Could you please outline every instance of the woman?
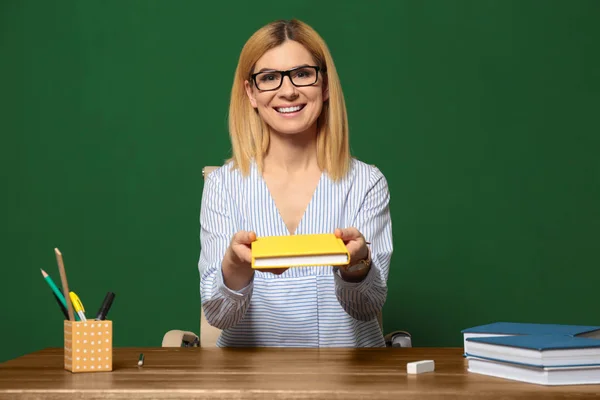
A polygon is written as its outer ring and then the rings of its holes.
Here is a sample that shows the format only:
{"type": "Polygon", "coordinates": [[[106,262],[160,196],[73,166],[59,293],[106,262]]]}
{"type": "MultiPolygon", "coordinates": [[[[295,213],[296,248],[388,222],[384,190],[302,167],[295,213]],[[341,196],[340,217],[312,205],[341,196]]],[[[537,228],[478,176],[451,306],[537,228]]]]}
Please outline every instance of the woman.
{"type": "Polygon", "coordinates": [[[349,151],[346,109],[340,82],[326,44],[312,28],[297,20],[274,22],[260,29],[246,43],[241,53],[232,90],[229,115],[229,127],[233,150],[232,160],[206,177],[201,210],[201,251],[199,263],[202,304],[208,323],[224,330],[217,342],[217,346],[367,347],[386,346],[377,318],[387,297],[387,279],[392,250],[392,235],[387,181],[378,169],[352,158],[349,151]],[[345,267],[305,267],[259,271],[252,269],[250,244],[257,236],[334,233],[344,241],[351,256],[351,263],[345,267]]]}

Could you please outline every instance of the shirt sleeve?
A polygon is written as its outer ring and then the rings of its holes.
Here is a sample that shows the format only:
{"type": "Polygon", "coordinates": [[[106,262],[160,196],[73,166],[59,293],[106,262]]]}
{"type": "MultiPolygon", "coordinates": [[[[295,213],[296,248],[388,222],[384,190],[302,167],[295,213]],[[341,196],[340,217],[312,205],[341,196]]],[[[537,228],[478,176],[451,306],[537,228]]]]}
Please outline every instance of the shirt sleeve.
{"type": "Polygon", "coordinates": [[[198,266],[200,275],[200,288],[202,305],[208,323],[220,329],[226,329],[234,326],[241,320],[249,305],[253,287],[253,281],[246,287],[238,291],[232,290],[225,285],[222,273],[222,261],[231,239],[237,230],[232,217],[233,207],[230,194],[220,183],[215,175],[215,171],[206,177],[202,197],[200,217],[200,242],[201,248],[198,266]]]}
{"type": "Polygon", "coordinates": [[[390,195],[386,179],[379,170],[375,169],[371,176],[367,193],[356,215],[352,226],[358,229],[363,235],[366,241],[371,243],[370,248],[372,263],[367,275],[361,282],[348,282],[343,280],[337,271],[334,274],[336,295],[344,310],[355,319],[366,321],[375,318],[381,311],[387,296],[387,282],[391,258],[393,252],[392,225],[389,207],[390,195]]]}

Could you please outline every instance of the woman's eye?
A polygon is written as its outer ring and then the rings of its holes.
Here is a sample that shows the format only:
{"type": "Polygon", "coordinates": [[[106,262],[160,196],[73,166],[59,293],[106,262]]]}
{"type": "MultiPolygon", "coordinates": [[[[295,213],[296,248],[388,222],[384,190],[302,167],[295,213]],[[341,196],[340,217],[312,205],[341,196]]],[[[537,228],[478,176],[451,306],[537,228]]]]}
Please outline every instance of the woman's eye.
{"type": "Polygon", "coordinates": [[[311,70],[305,69],[303,69],[296,72],[295,77],[298,78],[302,79],[311,78],[312,76],[313,75],[311,70]]]}
{"type": "Polygon", "coordinates": [[[277,76],[274,74],[263,74],[265,75],[261,75],[260,80],[263,81],[271,81],[277,79],[277,76]]]}

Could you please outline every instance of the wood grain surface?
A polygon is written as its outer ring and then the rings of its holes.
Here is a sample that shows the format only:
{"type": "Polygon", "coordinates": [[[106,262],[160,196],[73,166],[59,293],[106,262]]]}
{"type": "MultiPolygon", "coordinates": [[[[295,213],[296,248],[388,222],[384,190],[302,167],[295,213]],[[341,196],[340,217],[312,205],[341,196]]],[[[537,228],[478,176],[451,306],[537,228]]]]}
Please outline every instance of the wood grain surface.
{"type": "Polygon", "coordinates": [[[100,372],[73,374],[63,369],[63,348],[38,351],[0,364],[0,399],[43,399],[47,400],[64,399],[367,399],[499,399],[600,398],[600,385],[548,387],[523,383],[469,373],[461,348],[300,349],[276,348],[236,349],[204,348],[114,348],[113,372],[100,372]],[[435,360],[435,372],[419,375],[407,375],[406,363],[425,359],[435,360]],[[138,367],[137,363],[140,352],[145,354],[144,367],[138,367]]]}

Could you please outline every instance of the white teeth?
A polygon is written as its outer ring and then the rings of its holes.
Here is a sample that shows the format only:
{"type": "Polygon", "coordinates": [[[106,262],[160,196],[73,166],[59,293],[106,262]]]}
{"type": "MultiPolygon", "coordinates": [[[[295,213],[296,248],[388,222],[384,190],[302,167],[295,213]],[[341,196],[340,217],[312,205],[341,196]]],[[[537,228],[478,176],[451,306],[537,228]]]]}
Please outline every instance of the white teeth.
{"type": "Polygon", "coordinates": [[[276,110],[281,113],[289,113],[298,111],[303,107],[299,106],[294,106],[296,107],[285,107],[277,108],[276,110]]]}

